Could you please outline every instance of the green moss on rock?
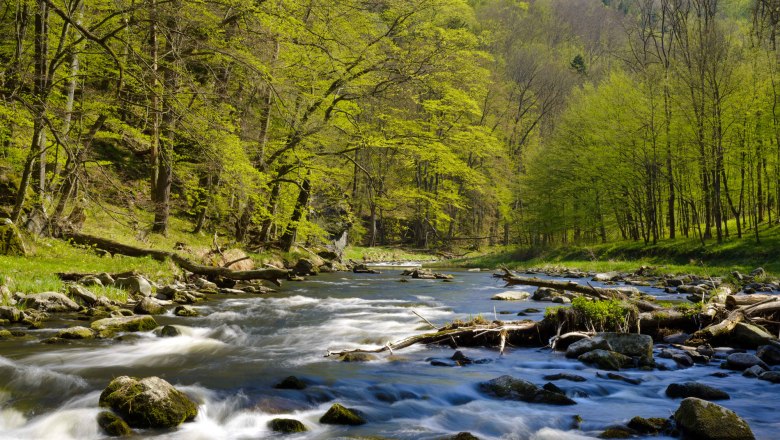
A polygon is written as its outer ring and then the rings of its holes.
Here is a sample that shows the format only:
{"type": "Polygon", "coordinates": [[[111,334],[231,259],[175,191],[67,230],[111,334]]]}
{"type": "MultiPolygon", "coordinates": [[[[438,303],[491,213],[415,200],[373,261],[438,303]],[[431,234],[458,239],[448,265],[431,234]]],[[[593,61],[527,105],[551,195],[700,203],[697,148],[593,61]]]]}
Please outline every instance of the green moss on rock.
{"type": "Polygon", "coordinates": [[[696,398],[686,398],[681,403],[674,415],[678,427],[686,436],[700,440],[751,440],[755,438],[748,424],[733,411],[711,402],[696,398]]]}
{"type": "Polygon", "coordinates": [[[98,336],[102,338],[109,338],[118,332],[126,332],[149,331],[159,326],[152,316],[144,315],[142,316],[127,316],[107,318],[102,319],[92,322],[91,329],[97,332],[98,336]]]}
{"type": "Polygon", "coordinates": [[[175,427],[184,422],[194,419],[198,413],[197,405],[183,393],[161,378],[151,377],[139,379],[126,376],[122,376],[113,380],[100,395],[99,403],[100,407],[109,407],[126,421],[129,426],[137,428],[168,428],[175,427]]]}
{"type": "Polygon", "coordinates": [[[365,419],[355,410],[348,408],[336,403],[320,418],[320,423],[326,424],[347,425],[353,425],[351,426],[361,425],[366,423],[365,419]]]}
{"type": "Polygon", "coordinates": [[[307,429],[303,423],[295,419],[275,418],[269,422],[269,426],[271,430],[275,432],[288,433],[293,433],[306,432],[307,429]]]}
{"type": "Polygon", "coordinates": [[[97,422],[101,429],[108,435],[114,437],[128,436],[134,434],[134,433],[127,423],[114,413],[107,411],[100,412],[97,417],[97,422]]]}

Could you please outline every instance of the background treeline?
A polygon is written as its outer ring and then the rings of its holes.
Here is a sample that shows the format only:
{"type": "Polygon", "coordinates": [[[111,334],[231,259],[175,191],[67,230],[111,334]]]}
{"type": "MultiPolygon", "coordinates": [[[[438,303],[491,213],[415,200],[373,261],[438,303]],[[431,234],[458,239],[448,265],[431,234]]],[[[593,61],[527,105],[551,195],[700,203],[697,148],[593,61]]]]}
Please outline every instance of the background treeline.
{"type": "Polygon", "coordinates": [[[1,0],[0,19],[0,203],[12,219],[55,234],[61,224],[79,225],[92,209],[100,209],[140,232],[167,233],[172,216],[187,219],[194,232],[216,232],[253,245],[323,242],[349,231],[351,242],[372,245],[402,242],[417,247],[498,244],[530,245],[627,239],[651,241],[676,236],[711,238],[748,234],[758,237],[758,226],[776,222],[780,211],[780,61],[775,40],[780,21],[780,0],[257,0],[253,1],[117,0],[1,0]]]}

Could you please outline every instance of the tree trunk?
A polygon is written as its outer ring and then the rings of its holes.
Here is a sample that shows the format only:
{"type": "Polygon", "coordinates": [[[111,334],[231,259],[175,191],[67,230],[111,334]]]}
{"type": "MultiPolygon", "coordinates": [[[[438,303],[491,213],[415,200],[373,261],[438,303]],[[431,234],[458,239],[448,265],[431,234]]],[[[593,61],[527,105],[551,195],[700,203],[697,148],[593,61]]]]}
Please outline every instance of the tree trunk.
{"type": "Polygon", "coordinates": [[[284,233],[281,238],[281,246],[284,251],[289,252],[291,249],[297,237],[297,234],[299,223],[303,218],[308,204],[310,193],[310,180],[307,175],[302,184],[301,187],[292,216],[284,233]]]}

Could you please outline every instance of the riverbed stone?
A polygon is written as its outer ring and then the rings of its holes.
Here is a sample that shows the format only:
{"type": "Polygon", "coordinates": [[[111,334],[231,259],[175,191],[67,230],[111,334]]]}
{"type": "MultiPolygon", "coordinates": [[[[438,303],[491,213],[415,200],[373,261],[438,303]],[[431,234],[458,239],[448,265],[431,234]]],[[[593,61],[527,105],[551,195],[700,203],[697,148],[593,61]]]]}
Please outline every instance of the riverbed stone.
{"type": "Polygon", "coordinates": [[[449,437],[447,437],[442,440],[478,440],[480,439],[469,432],[461,432],[457,434],[449,437]]]}
{"type": "Polygon", "coordinates": [[[635,416],[627,424],[628,427],[641,434],[658,434],[670,428],[670,423],[669,419],[652,417],[650,418],[644,418],[639,416],[635,416]]]}
{"type": "Polygon", "coordinates": [[[366,420],[362,416],[359,411],[342,406],[341,404],[335,403],[331,407],[320,419],[320,423],[326,424],[347,425],[355,426],[365,424],[366,420]]]}
{"type": "Polygon", "coordinates": [[[195,309],[189,306],[180,305],[174,309],[174,313],[176,316],[187,317],[195,317],[201,314],[195,309]]]}
{"type": "Polygon", "coordinates": [[[611,351],[612,347],[607,340],[601,337],[592,337],[594,338],[582,339],[572,344],[566,349],[566,358],[577,358],[583,354],[598,349],[611,351]]]}
{"type": "Polygon", "coordinates": [[[772,383],[780,383],[780,372],[776,371],[765,371],[758,376],[759,379],[771,382],[772,383]]]}
{"type": "Polygon", "coordinates": [[[307,386],[305,382],[295,376],[288,376],[279,383],[274,386],[274,388],[281,389],[302,390],[306,388],[307,386]]]}
{"type": "Polygon", "coordinates": [[[0,219],[0,255],[15,256],[26,256],[28,251],[22,235],[19,230],[10,219],[6,218],[0,219]]]}
{"type": "Polygon", "coordinates": [[[743,348],[754,349],[769,342],[774,336],[767,331],[763,327],[753,324],[741,322],[736,324],[736,325],[730,334],[728,339],[731,345],[743,348]]]}
{"type": "Polygon", "coordinates": [[[96,303],[98,299],[96,295],[90,291],[86,287],[77,284],[73,284],[68,287],[68,293],[72,298],[86,306],[92,306],[96,303]]]}
{"type": "Polygon", "coordinates": [[[748,424],[734,412],[717,404],[701,399],[691,397],[683,400],[674,414],[674,418],[677,423],[677,427],[687,436],[699,440],[750,440],[755,438],[748,424]]]}
{"type": "Polygon", "coordinates": [[[151,315],[159,315],[165,313],[165,307],[161,304],[155,300],[150,297],[143,297],[135,306],[133,310],[136,314],[151,315]]]}
{"type": "Polygon", "coordinates": [[[114,283],[115,286],[122,289],[127,290],[130,295],[152,296],[152,287],[149,281],[142,276],[138,275],[133,275],[127,277],[117,278],[114,283]]]}
{"type": "Polygon", "coordinates": [[[367,353],[353,352],[355,353],[346,353],[340,356],[339,360],[343,362],[367,362],[379,359],[374,355],[367,353]]]}
{"type": "Polygon", "coordinates": [[[99,426],[108,436],[115,437],[129,436],[134,434],[134,432],[124,420],[117,415],[109,411],[101,411],[97,417],[97,422],[99,426]]]}
{"type": "Polygon", "coordinates": [[[764,345],[757,348],[756,355],[763,361],[769,365],[780,365],[780,347],[773,345],[764,345]]]}
{"type": "Polygon", "coordinates": [[[274,432],[289,433],[296,433],[305,432],[308,430],[303,423],[299,421],[294,419],[280,418],[276,418],[271,420],[268,424],[269,428],[274,432]]]}
{"type": "Polygon", "coordinates": [[[633,364],[633,360],[629,357],[617,352],[599,349],[587,352],[581,355],[577,358],[581,362],[593,365],[600,369],[607,370],[618,370],[621,368],[631,367],[633,364]]]}
{"type": "Polygon", "coordinates": [[[566,380],[576,382],[585,382],[587,379],[584,377],[575,374],[567,373],[558,373],[551,375],[547,375],[542,378],[545,380],[553,381],[560,380],[566,380]]]}
{"type": "Polygon", "coordinates": [[[107,318],[101,319],[93,322],[90,327],[97,332],[99,338],[109,338],[118,332],[126,332],[147,331],[152,330],[158,326],[157,322],[150,315],[143,315],[139,316],[126,316],[107,318]]]}
{"type": "Polygon", "coordinates": [[[479,384],[479,389],[484,393],[499,398],[511,400],[517,400],[532,403],[540,403],[556,405],[571,405],[577,403],[564,395],[543,389],[532,383],[524,380],[515,378],[508,375],[505,375],[479,384]]]}
{"type": "Polygon", "coordinates": [[[649,359],[653,359],[653,341],[651,336],[635,333],[627,333],[606,332],[598,333],[595,337],[600,337],[604,339],[610,344],[611,350],[627,356],[649,359]]]}
{"type": "Polygon", "coordinates": [[[75,326],[69,328],[63,329],[58,332],[56,336],[57,338],[68,339],[90,339],[94,338],[94,333],[91,329],[81,326],[75,326]]]}
{"type": "Polygon", "coordinates": [[[20,303],[25,307],[32,309],[53,313],[72,312],[81,310],[81,306],[69,298],[64,294],[57,292],[43,292],[41,293],[29,294],[24,296],[20,303]]]}
{"type": "Polygon", "coordinates": [[[673,383],[668,386],[666,390],[666,396],[673,398],[683,398],[694,397],[710,401],[717,400],[725,400],[730,399],[729,394],[724,391],[718,389],[698,382],[686,382],[682,383],[673,383]]]}
{"type": "Polygon", "coordinates": [[[499,293],[492,296],[490,300],[509,301],[523,301],[529,299],[531,295],[529,292],[521,291],[507,291],[499,293]]]}
{"type": "Polygon", "coordinates": [[[170,383],[158,377],[148,377],[140,379],[127,376],[121,376],[111,381],[101,394],[99,400],[99,406],[110,408],[124,419],[130,427],[141,428],[170,428],[175,427],[186,421],[194,419],[198,413],[198,407],[187,395],[173,387],[170,383]]]}
{"type": "Polygon", "coordinates": [[[742,371],[755,365],[759,365],[765,370],[770,369],[761,359],[754,355],[747,353],[733,353],[727,356],[725,363],[723,365],[726,369],[742,371]]]}
{"type": "Polygon", "coordinates": [[[616,427],[612,427],[607,429],[600,434],[597,438],[604,439],[626,439],[631,438],[635,435],[634,431],[626,427],[618,426],[616,427]]]}
{"type": "Polygon", "coordinates": [[[748,368],[744,370],[742,374],[744,377],[753,378],[757,378],[763,373],[767,370],[758,365],[754,365],[754,366],[748,368]]]}
{"type": "Polygon", "coordinates": [[[154,332],[157,336],[162,338],[177,337],[182,335],[181,329],[177,326],[173,325],[164,325],[166,326],[159,327],[154,330],[154,332]]]}

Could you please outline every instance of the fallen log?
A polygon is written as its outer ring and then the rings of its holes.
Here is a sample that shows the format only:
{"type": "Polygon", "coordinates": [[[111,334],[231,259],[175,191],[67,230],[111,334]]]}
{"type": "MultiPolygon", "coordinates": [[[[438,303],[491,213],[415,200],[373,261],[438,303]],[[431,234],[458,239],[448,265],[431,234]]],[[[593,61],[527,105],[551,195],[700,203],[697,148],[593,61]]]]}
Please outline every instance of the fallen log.
{"type": "Polygon", "coordinates": [[[748,320],[745,313],[742,309],[738,309],[731,312],[724,320],[706,327],[696,332],[686,341],[686,345],[697,346],[708,342],[719,337],[728,335],[733,331],[737,324],[748,320]]]}
{"type": "Polygon", "coordinates": [[[161,262],[169,259],[182,268],[192,273],[212,279],[220,277],[233,280],[254,280],[261,279],[270,281],[277,285],[281,285],[280,280],[287,278],[289,270],[272,268],[241,271],[236,271],[223,267],[213,267],[196,263],[176,253],[160,250],[142,248],[128,245],[104,238],[78,233],[68,233],[63,235],[63,238],[77,244],[95,247],[111,253],[134,257],[150,257],[161,262]]]}
{"type": "Polygon", "coordinates": [[[539,323],[531,321],[507,322],[496,321],[488,324],[481,325],[477,324],[458,327],[444,327],[435,332],[411,336],[397,341],[388,343],[383,346],[372,349],[357,349],[333,351],[328,349],[325,357],[340,356],[351,353],[379,353],[388,351],[392,354],[395,350],[399,350],[417,344],[438,344],[462,338],[475,339],[489,334],[498,337],[499,348],[502,354],[507,343],[507,339],[511,338],[513,332],[527,332],[536,328],[539,323]]]}
{"type": "Polygon", "coordinates": [[[736,295],[727,295],[725,302],[726,308],[729,310],[733,310],[740,306],[744,306],[753,305],[765,301],[769,299],[778,298],[778,295],[758,294],[740,294],[736,295]]]}
{"type": "Polygon", "coordinates": [[[623,300],[627,299],[626,295],[617,289],[602,288],[589,285],[582,285],[572,281],[559,281],[536,278],[521,277],[513,274],[506,268],[502,268],[504,275],[500,277],[507,283],[507,286],[516,285],[527,285],[537,287],[542,287],[565,291],[569,291],[579,293],[602,300],[614,299],[623,300]]]}

